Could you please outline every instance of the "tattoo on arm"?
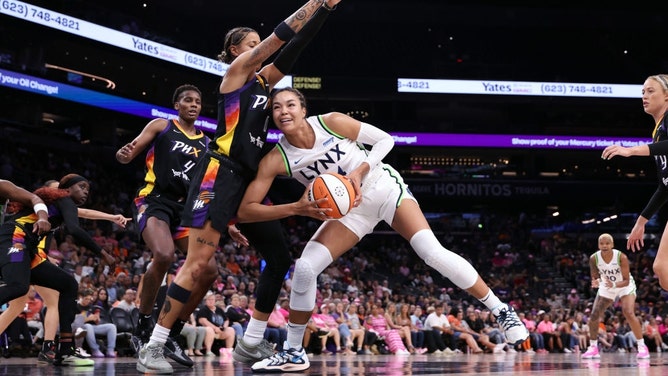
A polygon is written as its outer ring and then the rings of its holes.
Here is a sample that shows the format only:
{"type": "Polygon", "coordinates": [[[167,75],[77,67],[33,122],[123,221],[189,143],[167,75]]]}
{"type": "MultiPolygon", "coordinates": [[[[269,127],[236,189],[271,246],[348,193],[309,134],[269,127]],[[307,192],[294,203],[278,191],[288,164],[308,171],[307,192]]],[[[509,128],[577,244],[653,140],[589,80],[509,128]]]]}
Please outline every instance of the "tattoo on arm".
{"type": "Polygon", "coordinates": [[[254,68],[256,67],[267,59],[275,52],[279,49],[283,42],[276,38],[267,38],[250,52],[250,58],[245,62],[244,67],[250,67],[254,68]]]}
{"type": "Polygon", "coordinates": [[[324,2],[326,0],[313,0],[305,5],[284,21],[290,28],[296,32],[298,32],[324,2]]]}

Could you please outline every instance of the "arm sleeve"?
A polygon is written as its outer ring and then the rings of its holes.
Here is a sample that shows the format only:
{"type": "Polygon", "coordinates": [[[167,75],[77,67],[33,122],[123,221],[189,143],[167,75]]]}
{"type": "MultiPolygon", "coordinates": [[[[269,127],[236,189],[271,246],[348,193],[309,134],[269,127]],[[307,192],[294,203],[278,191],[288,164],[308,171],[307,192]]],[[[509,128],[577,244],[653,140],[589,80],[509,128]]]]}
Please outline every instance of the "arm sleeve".
{"type": "Polygon", "coordinates": [[[362,122],[360,128],[359,135],[358,133],[357,141],[364,144],[373,146],[372,148],[367,156],[366,161],[371,168],[375,167],[392,149],[394,145],[394,140],[391,135],[372,125],[362,122]]]}
{"type": "Polygon", "coordinates": [[[653,143],[648,144],[649,152],[651,156],[658,155],[668,155],[668,140],[664,140],[666,141],[661,141],[653,143]]]}
{"type": "Polygon", "coordinates": [[[63,222],[68,232],[84,246],[92,251],[97,255],[101,255],[102,248],[98,245],[86,231],[80,227],[76,204],[69,198],[65,198],[56,201],[56,205],[60,211],[63,219],[63,222]]]}
{"type": "Polygon", "coordinates": [[[668,189],[662,184],[660,184],[643,211],[640,213],[643,217],[649,220],[668,200],[668,189]]]}
{"type": "Polygon", "coordinates": [[[291,71],[297,59],[303,50],[318,32],[331,11],[323,6],[321,6],[304,26],[290,41],[280,52],[273,62],[274,65],[281,73],[286,74],[291,71]]]}

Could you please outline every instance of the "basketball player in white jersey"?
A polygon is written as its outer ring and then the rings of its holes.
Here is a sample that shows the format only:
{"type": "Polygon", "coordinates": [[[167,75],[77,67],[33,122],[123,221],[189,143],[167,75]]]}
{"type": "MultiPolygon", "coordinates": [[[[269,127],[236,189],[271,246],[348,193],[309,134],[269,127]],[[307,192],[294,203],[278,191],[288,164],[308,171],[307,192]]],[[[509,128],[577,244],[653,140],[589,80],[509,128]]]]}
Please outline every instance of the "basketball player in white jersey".
{"type": "Polygon", "coordinates": [[[649,352],[643,338],[641,325],[635,314],[636,284],[630,273],[629,261],[625,254],[614,248],[614,241],[610,234],[605,233],[599,236],[598,242],[599,250],[590,256],[590,271],[592,283],[592,288],[599,288],[596,296],[588,323],[590,334],[590,346],[582,356],[583,359],[600,358],[597,340],[600,320],[607,308],[611,306],[618,297],[621,301],[623,313],[631,328],[637,341],[638,351],[636,357],[640,359],[646,359],[650,357],[649,352]]]}
{"type": "Polygon", "coordinates": [[[444,248],[436,238],[416,201],[397,171],[381,161],[394,146],[393,138],[384,131],[343,114],[335,112],[307,118],[305,99],[300,91],[290,88],[276,90],[272,96],[272,114],[274,122],[284,135],[275,148],[261,160],[256,178],[248,187],[238,212],[239,221],[268,221],[295,215],[308,216],[325,221],[304,248],[302,255],[296,262],[291,293],[287,343],[282,351],[251,366],[254,372],[286,372],[307,370],[310,364],[302,345],[304,330],[314,308],[317,288],[317,276],[331,263],[360,241],[363,236],[372,232],[377,223],[384,221],[405,238],[420,257],[459,287],[466,290],[489,308],[505,331],[508,343],[519,344],[528,338],[528,331],[511,307],[500,301],[468,262],[460,256],[444,248]],[[262,203],[275,177],[279,175],[291,176],[308,187],[314,178],[323,172],[334,172],[347,176],[356,190],[355,207],[343,218],[334,221],[327,216],[328,209],[317,208],[316,204],[308,200],[306,192],[299,201],[289,204],[268,206],[262,203]],[[362,144],[373,146],[368,152],[362,144]]]}

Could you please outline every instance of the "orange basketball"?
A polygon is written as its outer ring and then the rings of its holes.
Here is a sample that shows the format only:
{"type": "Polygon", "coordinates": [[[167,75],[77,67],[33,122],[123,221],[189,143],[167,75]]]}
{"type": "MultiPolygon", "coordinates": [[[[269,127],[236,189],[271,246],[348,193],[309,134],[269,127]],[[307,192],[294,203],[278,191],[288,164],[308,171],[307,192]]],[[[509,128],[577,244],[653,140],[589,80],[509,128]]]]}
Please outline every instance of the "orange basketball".
{"type": "Polygon", "coordinates": [[[309,200],[314,201],[323,198],[329,198],[325,203],[321,203],[319,207],[330,208],[333,210],[327,213],[331,217],[337,219],[342,217],[348,213],[352,208],[355,197],[355,193],[354,188],[350,181],[340,174],[334,173],[323,173],[314,180],[308,195],[309,200]]]}

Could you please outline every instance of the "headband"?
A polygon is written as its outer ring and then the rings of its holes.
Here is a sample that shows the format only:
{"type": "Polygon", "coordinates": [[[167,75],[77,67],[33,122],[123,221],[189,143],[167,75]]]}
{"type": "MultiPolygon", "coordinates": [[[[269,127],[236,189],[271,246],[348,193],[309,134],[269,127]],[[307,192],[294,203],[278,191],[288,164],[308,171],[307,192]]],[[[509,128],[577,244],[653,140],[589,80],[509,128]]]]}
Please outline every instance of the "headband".
{"type": "Polygon", "coordinates": [[[73,175],[66,180],[60,183],[58,188],[62,189],[66,189],[78,183],[84,181],[86,182],[89,181],[85,178],[79,175],[73,175]]]}

